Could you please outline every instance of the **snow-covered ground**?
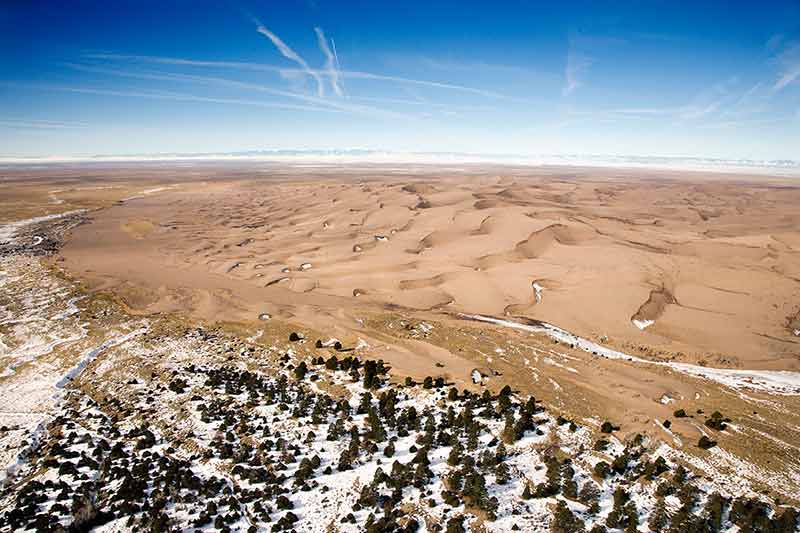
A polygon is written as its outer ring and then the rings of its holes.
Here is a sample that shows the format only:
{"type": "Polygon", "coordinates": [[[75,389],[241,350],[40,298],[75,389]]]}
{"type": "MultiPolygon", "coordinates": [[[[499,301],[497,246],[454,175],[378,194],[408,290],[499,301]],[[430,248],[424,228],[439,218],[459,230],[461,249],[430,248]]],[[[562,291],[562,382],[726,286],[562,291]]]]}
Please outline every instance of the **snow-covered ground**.
{"type": "MultiPolygon", "coordinates": [[[[722,449],[712,449],[704,460],[668,445],[638,439],[624,444],[609,434],[600,446],[594,428],[559,418],[524,397],[451,394],[448,388],[401,387],[385,383],[378,388],[364,389],[363,371],[333,370],[279,343],[267,347],[202,329],[192,329],[180,337],[135,332],[99,354],[76,379],[83,388],[70,389],[58,413],[58,424],[40,431],[39,449],[15,471],[17,495],[32,483],[43,483],[37,509],[65,527],[73,521],[69,509],[82,478],[96,480],[96,510],[109,512],[94,531],[113,532],[152,527],[153,521],[162,519],[179,529],[219,530],[223,523],[232,531],[268,530],[278,523],[302,532],[359,531],[385,517],[404,527],[415,521],[419,531],[437,531],[459,518],[467,531],[550,531],[555,503],[561,502],[588,528],[615,520],[615,492],[624,491],[627,508],[644,532],[658,506],[705,517],[712,492],[768,502],[727,470],[750,467],[722,449]],[[506,417],[519,424],[527,412],[531,418],[515,437],[508,437],[506,417]],[[688,462],[713,475],[701,478],[678,467],[688,462]],[[172,468],[174,489],[164,494],[161,479],[172,468]],[[302,361],[309,368],[300,380],[294,371],[302,361]],[[157,500],[157,514],[139,507],[146,501],[151,509],[157,500]],[[330,386],[338,387],[342,396],[326,393],[330,386]],[[133,483],[144,483],[137,491],[126,490],[133,483]],[[599,476],[602,465],[610,472],[599,476]]],[[[16,523],[18,531],[29,530],[34,515],[11,522],[8,514],[0,515],[0,529],[16,523]]],[[[739,528],[725,517],[720,530],[732,533],[739,528]]],[[[16,505],[9,496],[0,502],[5,514],[16,505]]],[[[776,518],[784,511],[767,508],[768,517],[776,518]]]]}
{"type": "Polygon", "coordinates": [[[459,314],[463,318],[545,335],[566,344],[601,357],[646,364],[666,366],[675,371],[703,379],[714,381],[735,389],[746,389],[766,392],[773,394],[800,395],[800,373],[789,371],[729,369],[723,368],[713,368],[686,363],[653,361],[624,353],[593,342],[547,323],[531,325],[484,315],[459,314]]]}

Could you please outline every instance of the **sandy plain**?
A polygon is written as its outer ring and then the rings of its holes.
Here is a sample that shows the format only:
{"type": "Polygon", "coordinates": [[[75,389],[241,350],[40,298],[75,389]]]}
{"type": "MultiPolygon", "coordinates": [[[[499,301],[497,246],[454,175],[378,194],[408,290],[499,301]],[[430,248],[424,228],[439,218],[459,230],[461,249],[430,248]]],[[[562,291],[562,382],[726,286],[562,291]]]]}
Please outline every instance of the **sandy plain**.
{"type": "Polygon", "coordinates": [[[530,318],[545,321],[577,334],[654,358],[728,367],[800,370],[800,321],[800,187],[771,178],[639,171],[581,169],[423,168],[409,174],[379,167],[347,169],[317,168],[231,169],[222,167],[203,174],[203,169],[173,169],[169,183],[157,177],[121,203],[92,215],[92,223],[77,230],[63,252],[66,268],[96,287],[114,287],[134,309],[145,312],[183,310],[211,320],[250,320],[262,313],[296,319],[311,326],[347,329],[360,314],[386,310],[405,310],[422,316],[447,317],[460,313],[530,318]]]}

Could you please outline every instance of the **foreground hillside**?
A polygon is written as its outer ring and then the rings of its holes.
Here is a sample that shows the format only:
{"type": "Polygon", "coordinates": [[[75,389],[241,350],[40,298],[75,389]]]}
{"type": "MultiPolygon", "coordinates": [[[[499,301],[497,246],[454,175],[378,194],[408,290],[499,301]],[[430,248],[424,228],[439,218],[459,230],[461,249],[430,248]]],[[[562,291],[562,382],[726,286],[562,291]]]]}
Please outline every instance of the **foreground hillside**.
{"type": "Polygon", "coordinates": [[[530,396],[520,399],[508,387],[495,394],[460,392],[437,380],[390,384],[383,362],[311,348],[309,343],[282,343],[266,349],[213,330],[164,331],[152,324],[148,329],[137,331],[90,363],[73,381],[50,421],[34,437],[4,487],[2,523],[4,530],[142,530],[159,531],[209,529],[227,531],[288,530],[309,531],[470,530],[503,531],[653,530],[728,531],[794,531],[798,512],[753,494],[727,492],[716,483],[672,460],[669,446],[635,436],[622,443],[612,434],[601,434],[554,414],[530,396]]]}

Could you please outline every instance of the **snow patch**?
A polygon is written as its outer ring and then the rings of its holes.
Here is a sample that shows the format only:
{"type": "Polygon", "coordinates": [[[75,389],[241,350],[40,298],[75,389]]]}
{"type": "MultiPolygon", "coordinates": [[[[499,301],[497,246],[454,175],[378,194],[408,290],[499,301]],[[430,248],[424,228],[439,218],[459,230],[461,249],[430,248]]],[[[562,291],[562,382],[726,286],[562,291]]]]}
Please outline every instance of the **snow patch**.
{"type": "Polygon", "coordinates": [[[548,323],[540,322],[535,325],[531,325],[483,315],[458,314],[459,317],[535,333],[544,334],[554,339],[595,355],[611,359],[616,359],[651,365],[665,366],[675,371],[699,378],[714,381],[734,389],[751,389],[773,394],[792,395],[800,395],[800,373],[789,371],[727,369],[706,367],[687,363],[651,361],[605,347],[571,333],[548,323]]]}

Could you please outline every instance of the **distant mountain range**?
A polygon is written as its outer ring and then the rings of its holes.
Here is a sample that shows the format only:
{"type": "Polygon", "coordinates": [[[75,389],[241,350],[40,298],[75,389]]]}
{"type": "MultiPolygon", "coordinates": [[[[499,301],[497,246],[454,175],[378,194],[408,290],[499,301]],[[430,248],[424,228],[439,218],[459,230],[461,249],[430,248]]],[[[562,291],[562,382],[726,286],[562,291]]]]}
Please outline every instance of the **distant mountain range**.
{"type": "Polygon", "coordinates": [[[741,172],[786,175],[800,175],[800,160],[767,160],[621,155],[581,154],[542,154],[538,155],[506,154],[485,154],[461,152],[401,152],[367,149],[333,149],[327,150],[313,149],[277,150],[256,150],[229,152],[133,154],[82,156],[14,157],[0,157],[0,165],[27,165],[73,163],[198,161],[251,161],[296,163],[343,164],[387,164],[391,163],[414,164],[499,164],[529,166],[559,165],[609,167],[650,168],[685,170],[700,170],[722,172],[741,172]]]}

